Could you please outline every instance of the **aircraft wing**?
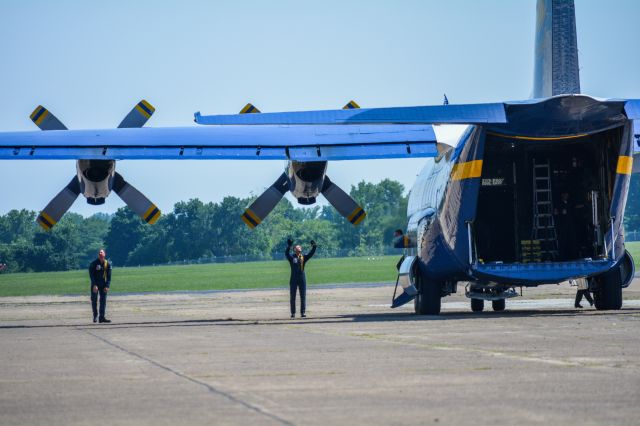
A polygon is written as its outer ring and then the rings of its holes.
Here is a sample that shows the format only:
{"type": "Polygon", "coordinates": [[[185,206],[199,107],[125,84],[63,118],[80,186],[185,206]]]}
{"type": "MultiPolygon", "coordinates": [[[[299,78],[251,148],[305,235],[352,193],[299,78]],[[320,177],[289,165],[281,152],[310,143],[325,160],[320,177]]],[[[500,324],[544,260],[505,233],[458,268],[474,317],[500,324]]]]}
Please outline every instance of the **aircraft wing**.
{"type": "Polygon", "coordinates": [[[198,124],[241,125],[256,125],[279,124],[291,125],[318,124],[362,124],[383,123],[406,124],[472,124],[503,123],[507,122],[503,103],[489,103],[487,104],[448,105],[405,107],[349,109],[343,110],[330,110],[249,114],[219,115],[203,116],[199,112],[195,114],[195,120],[198,124]]]}
{"type": "Polygon", "coordinates": [[[0,133],[0,159],[190,159],[253,159],[311,161],[419,157],[437,156],[435,132],[429,124],[412,125],[375,124],[371,125],[299,125],[295,126],[277,125],[251,126],[200,126],[176,128],[129,128],[98,130],[53,130],[45,132],[10,132],[0,133]]]}
{"type": "MultiPolygon", "coordinates": [[[[198,124],[213,125],[313,125],[364,124],[384,123],[391,124],[500,124],[508,122],[508,115],[505,107],[511,105],[521,105],[542,104],[550,98],[521,101],[509,101],[501,103],[471,104],[381,108],[284,112],[251,114],[215,115],[203,116],[198,111],[195,115],[195,120],[198,124]]],[[[618,102],[624,105],[624,111],[628,119],[635,120],[640,120],[640,99],[611,99],[610,102],[618,102]]]]}
{"type": "MultiPolygon", "coordinates": [[[[24,132],[0,133],[0,159],[257,159],[310,161],[418,157],[437,156],[436,139],[432,124],[499,124],[508,122],[507,103],[498,103],[310,111],[206,116],[196,113],[194,121],[205,126],[174,128],[125,128],[101,130],[52,130],[45,132],[24,132]]],[[[622,100],[627,118],[635,120],[635,132],[639,135],[640,100],[622,100]]]]}

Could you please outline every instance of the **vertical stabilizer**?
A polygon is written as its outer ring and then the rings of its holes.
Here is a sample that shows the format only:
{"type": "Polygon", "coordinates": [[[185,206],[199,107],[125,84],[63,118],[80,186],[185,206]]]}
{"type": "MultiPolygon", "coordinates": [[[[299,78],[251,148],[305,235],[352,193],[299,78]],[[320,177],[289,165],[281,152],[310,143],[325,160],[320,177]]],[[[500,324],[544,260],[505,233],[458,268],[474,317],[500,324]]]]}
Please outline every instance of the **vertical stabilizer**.
{"type": "Polygon", "coordinates": [[[563,94],[580,94],[580,83],[578,57],[576,27],[574,0],[538,0],[537,5],[535,52],[534,85],[533,98],[543,98],[563,94]]]}

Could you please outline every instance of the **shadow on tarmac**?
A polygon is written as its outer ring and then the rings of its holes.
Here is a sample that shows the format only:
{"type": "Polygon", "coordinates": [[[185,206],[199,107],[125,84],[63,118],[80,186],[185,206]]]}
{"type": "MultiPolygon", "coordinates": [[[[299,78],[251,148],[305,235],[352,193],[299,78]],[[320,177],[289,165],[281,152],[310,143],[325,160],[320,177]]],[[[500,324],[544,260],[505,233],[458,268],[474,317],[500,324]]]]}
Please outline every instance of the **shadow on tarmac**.
{"type": "Polygon", "coordinates": [[[490,320],[500,318],[576,317],[581,315],[602,316],[610,316],[620,318],[640,315],[640,308],[624,308],[618,311],[606,311],[558,309],[505,311],[499,312],[443,312],[439,315],[425,316],[418,316],[412,313],[400,313],[396,312],[367,314],[351,314],[317,317],[309,317],[305,319],[261,319],[223,318],[180,320],[129,322],[104,324],[68,324],[0,325],[0,329],[22,329],[73,328],[81,330],[100,329],[171,327],[227,326],[256,326],[278,326],[290,324],[294,325],[309,324],[329,324],[357,322],[369,323],[376,322],[438,321],[465,320],[473,319],[482,320],[490,320]]]}

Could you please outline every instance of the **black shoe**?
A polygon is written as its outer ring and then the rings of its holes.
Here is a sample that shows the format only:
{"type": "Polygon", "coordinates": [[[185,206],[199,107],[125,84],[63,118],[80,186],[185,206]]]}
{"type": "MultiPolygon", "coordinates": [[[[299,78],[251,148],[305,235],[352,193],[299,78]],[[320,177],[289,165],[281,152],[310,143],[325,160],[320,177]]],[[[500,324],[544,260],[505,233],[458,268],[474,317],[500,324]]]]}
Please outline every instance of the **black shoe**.
{"type": "Polygon", "coordinates": [[[575,304],[574,307],[577,308],[583,308],[581,304],[577,303],[579,304],[575,304]]]}
{"type": "Polygon", "coordinates": [[[301,314],[302,319],[303,318],[306,318],[306,314],[301,314]]]}
{"type": "Polygon", "coordinates": [[[291,314],[291,317],[289,318],[294,319],[295,318],[295,314],[291,314]]]}
{"type": "Polygon", "coordinates": [[[98,320],[98,317],[99,316],[95,315],[93,317],[93,321],[95,324],[98,320]]]}
{"type": "Polygon", "coordinates": [[[99,321],[101,323],[111,323],[111,320],[104,318],[100,318],[99,321]]]}

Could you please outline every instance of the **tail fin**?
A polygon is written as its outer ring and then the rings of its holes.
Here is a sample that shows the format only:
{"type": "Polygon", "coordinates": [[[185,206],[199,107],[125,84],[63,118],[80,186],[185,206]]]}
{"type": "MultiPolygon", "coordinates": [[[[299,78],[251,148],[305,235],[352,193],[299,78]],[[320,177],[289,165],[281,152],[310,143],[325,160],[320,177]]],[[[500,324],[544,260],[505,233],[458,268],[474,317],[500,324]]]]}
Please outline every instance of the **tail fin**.
{"type": "Polygon", "coordinates": [[[574,0],[537,0],[537,13],[535,51],[534,86],[533,98],[543,98],[563,94],[580,94],[580,84],[577,43],[575,12],[574,0]]]}

